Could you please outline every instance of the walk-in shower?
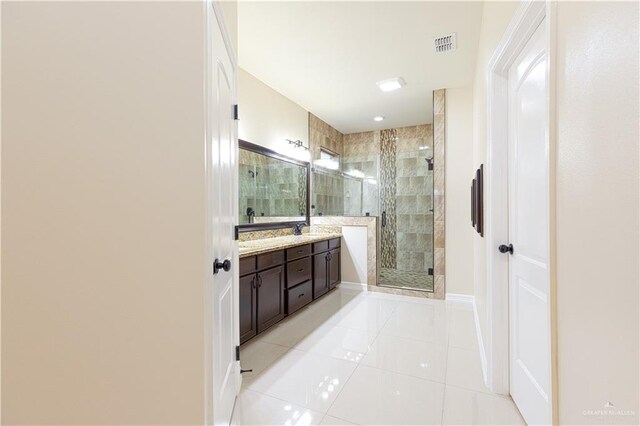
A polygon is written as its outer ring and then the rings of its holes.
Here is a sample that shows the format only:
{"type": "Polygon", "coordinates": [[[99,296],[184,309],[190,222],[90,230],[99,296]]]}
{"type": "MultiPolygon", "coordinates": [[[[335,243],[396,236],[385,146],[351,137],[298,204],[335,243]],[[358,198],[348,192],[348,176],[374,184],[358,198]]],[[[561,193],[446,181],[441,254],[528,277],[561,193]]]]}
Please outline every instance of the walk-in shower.
{"type": "Polygon", "coordinates": [[[406,128],[383,130],[380,135],[380,241],[380,254],[379,285],[430,291],[434,288],[433,269],[434,263],[433,236],[433,150],[431,125],[423,125],[406,128]]]}
{"type": "Polygon", "coordinates": [[[415,290],[434,291],[434,157],[432,124],[344,135],[343,152],[338,171],[315,166],[313,170],[313,190],[312,215],[317,216],[378,216],[378,285],[415,290]]]}

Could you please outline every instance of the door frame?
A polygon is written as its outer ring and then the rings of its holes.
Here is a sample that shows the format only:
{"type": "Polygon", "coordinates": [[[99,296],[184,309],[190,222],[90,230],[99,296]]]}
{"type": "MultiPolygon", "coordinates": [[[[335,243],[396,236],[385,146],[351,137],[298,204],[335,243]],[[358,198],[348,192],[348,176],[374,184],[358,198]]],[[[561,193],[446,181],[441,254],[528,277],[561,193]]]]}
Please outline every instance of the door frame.
{"type": "MultiPolygon", "coordinates": [[[[204,92],[203,117],[205,125],[205,133],[203,141],[203,153],[206,157],[212,154],[207,147],[207,141],[211,136],[213,125],[213,117],[211,113],[212,98],[211,92],[213,85],[212,77],[213,73],[212,64],[213,52],[212,39],[213,35],[212,29],[214,25],[219,26],[226,50],[229,56],[234,77],[232,84],[232,103],[237,105],[237,56],[227,28],[225,23],[221,0],[202,0],[204,37],[203,44],[204,48],[203,57],[204,61],[203,88],[204,92]]],[[[214,311],[213,301],[204,296],[204,370],[205,374],[204,383],[204,416],[205,424],[214,425],[214,405],[213,364],[215,357],[215,347],[212,339],[214,311]]],[[[205,216],[205,238],[203,271],[205,285],[211,284],[213,277],[212,266],[214,259],[214,248],[212,238],[208,237],[213,231],[210,207],[214,197],[212,186],[213,173],[205,161],[204,181],[205,216]]],[[[239,347],[239,257],[237,245],[235,243],[232,258],[233,290],[234,344],[239,347]]],[[[240,362],[236,361],[235,390],[237,396],[240,390],[242,380],[240,372],[240,362]]],[[[236,120],[232,128],[236,153],[238,144],[238,126],[236,120]]],[[[237,168],[230,182],[237,193],[238,183],[237,168]]],[[[238,207],[237,203],[232,208],[232,213],[237,219],[238,215],[238,207]]],[[[235,229],[229,229],[230,235],[232,239],[235,229]]]]}
{"type": "Polygon", "coordinates": [[[506,395],[510,394],[509,319],[509,266],[508,257],[497,252],[497,247],[508,241],[508,87],[508,70],[540,24],[545,25],[546,41],[548,57],[548,110],[549,136],[548,171],[549,193],[549,251],[551,383],[552,419],[557,424],[556,297],[556,266],[555,173],[557,137],[556,122],[556,47],[556,6],[554,2],[527,0],[519,6],[488,65],[487,128],[487,168],[485,206],[486,210],[487,290],[487,309],[488,323],[486,340],[487,384],[493,392],[506,395]]]}

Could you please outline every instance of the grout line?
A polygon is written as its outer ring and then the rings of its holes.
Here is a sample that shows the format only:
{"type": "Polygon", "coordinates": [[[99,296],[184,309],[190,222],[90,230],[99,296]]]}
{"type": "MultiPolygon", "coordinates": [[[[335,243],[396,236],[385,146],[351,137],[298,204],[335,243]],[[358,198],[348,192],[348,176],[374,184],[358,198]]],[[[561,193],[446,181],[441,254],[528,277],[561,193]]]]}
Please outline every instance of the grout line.
{"type": "Polygon", "coordinates": [[[355,373],[363,364],[360,363],[368,353],[380,334],[382,329],[383,329],[391,318],[395,313],[395,309],[397,308],[397,303],[393,308],[391,315],[389,315],[387,319],[384,323],[377,331],[376,335],[368,349],[360,361],[356,364],[356,368],[352,372],[343,385],[332,402],[327,411],[327,415],[333,406],[340,396],[355,373]]]}

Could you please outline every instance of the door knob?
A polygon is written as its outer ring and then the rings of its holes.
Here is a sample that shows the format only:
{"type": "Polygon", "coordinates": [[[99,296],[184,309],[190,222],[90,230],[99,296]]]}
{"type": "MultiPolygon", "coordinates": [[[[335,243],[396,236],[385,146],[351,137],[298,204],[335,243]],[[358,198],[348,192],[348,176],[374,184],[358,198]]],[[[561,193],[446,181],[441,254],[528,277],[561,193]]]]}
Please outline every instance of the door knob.
{"type": "Polygon", "coordinates": [[[215,259],[214,264],[213,271],[214,275],[218,273],[220,269],[224,270],[226,272],[230,271],[231,267],[231,262],[228,258],[221,262],[219,259],[215,259]]]}
{"type": "Polygon", "coordinates": [[[508,253],[513,254],[514,250],[514,249],[512,244],[506,245],[503,244],[498,247],[499,252],[505,254],[503,253],[508,253]]]}

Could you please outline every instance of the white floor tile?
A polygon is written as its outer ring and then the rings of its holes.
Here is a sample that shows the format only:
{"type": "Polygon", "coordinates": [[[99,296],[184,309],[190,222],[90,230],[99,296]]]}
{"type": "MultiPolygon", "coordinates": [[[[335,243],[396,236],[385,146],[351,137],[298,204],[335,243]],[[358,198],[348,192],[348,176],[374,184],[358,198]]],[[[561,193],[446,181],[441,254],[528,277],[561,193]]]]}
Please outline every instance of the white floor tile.
{"type": "Polygon", "coordinates": [[[241,346],[240,350],[241,356],[241,365],[244,370],[251,369],[254,371],[243,373],[243,387],[247,387],[249,383],[263,371],[273,364],[287,352],[290,348],[265,342],[258,339],[254,339],[241,346]]]}
{"type": "Polygon", "coordinates": [[[359,362],[368,351],[376,336],[375,332],[335,326],[331,324],[323,324],[294,347],[296,349],[329,356],[339,359],[355,362],[359,362]]]}
{"type": "Polygon", "coordinates": [[[281,425],[292,426],[315,425],[320,424],[324,414],[313,411],[270,396],[249,390],[243,390],[237,398],[231,425],[281,425]]]}
{"type": "Polygon", "coordinates": [[[331,317],[328,322],[339,326],[357,329],[366,331],[370,333],[378,333],[392,315],[397,302],[381,299],[362,297],[358,297],[331,317]]]}
{"type": "Polygon", "coordinates": [[[355,363],[292,349],[275,363],[260,374],[248,385],[249,389],[282,399],[307,408],[325,413],[329,408],[342,388],[357,366],[355,363]]]}
{"type": "Polygon", "coordinates": [[[444,385],[439,383],[360,365],[350,379],[327,414],[362,425],[396,425],[405,424],[420,425],[439,424],[441,420],[443,401],[444,385]]]}
{"type": "Polygon", "coordinates": [[[381,335],[376,339],[367,355],[362,359],[362,364],[386,370],[436,381],[444,383],[445,379],[447,354],[445,346],[441,346],[434,343],[402,338],[388,335],[381,335]]]}
{"type": "Polygon", "coordinates": [[[327,415],[322,419],[322,420],[320,424],[322,426],[346,426],[353,425],[355,424],[338,418],[327,415]]]}
{"type": "Polygon", "coordinates": [[[443,424],[452,425],[524,425],[525,423],[512,400],[510,398],[482,393],[458,388],[451,386],[446,386],[445,391],[443,418],[443,424]]]}
{"type": "Polygon", "coordinates": [[[490,392],[488,388],[485,386],[480,359],[478,352],[461,349],[453,347],[449,347],[448,352],[446,376],[446,384],[456,386],[471,390],[482,392],[490,392]]]}
{"type": "Polygon", "coordinates": [[[439,424],[442,420],[447,424],[523,424],[513,401],[508,398],[491,394],[484,384],[471,305],[419,299],[380,293],[370,293],[338,288],[241,347],[242,368],[254,368],[254,373],[244,374],[243,390],[236,405],[234,420],[239,424],[323,424],[327,425],[370,424],[439,424]]]}
{"type": "Polygon", "coordinates": [[[479,351],[478,346],[476,329],[474,315],[472,310],[464,309],[452,309],[449,331],[449,346],[470,350],[479,351]]]}
{"type": "Polygon", "coordinates": [[[316,329],[324,323],[320,320],[314,318],[306,312],[300,312],[271,327],[271,328],[254,338],[265,342],[288,347],[293,347],[316,329]]]}
{"type": "Polygon", "coordinates": [[[395,311],[380,333],[384,335],[390,335],[439,344],[446,347],[448,338],[448,326],[446,305],[442,302],[440,303],[426,304],[399,302],[395,311]]]}

